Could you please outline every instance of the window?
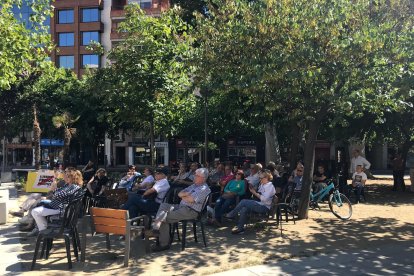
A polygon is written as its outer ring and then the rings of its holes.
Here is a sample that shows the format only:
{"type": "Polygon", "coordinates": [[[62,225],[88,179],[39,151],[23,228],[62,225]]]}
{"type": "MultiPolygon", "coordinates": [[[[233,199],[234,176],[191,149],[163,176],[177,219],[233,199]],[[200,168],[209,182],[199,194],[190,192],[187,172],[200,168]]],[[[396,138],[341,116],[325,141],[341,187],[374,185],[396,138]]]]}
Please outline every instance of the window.
{"type": "Polygon", "coordinates": [[[59,56],[59,67],[70,69],[73,69],[74,67],[74,56],[59,56]]]}
{"type": "Polygon", "coordinates": [[[152,0],[131,0],[127,2],[130,3],[135,3],[139,5],[140,5],[141,10],[142,9],[150,9],[152,4],[152,0]]]}
{"type": "Polygon", "coordinates": [[[94,31],[90,32],[82,32],[82,45],[85,46],[89,45],[91,41],[93,41],[100,42],[100,38],[99,33],[100,32],[94,31]]]}
{"type": "Polygon", "coordinates": [[[74,46],[74,33],[59,33],[59,41],[58,46],[74,46]]]}
{"type": "Polygon", "coordinates": [[[92,68],[98,68],[99,66],[99,56],[97,55],[82,55],[82,67],[85,68],[85,67],[92,68]]]}
{"type": "Polygon", "coordinates": [[[82,22],[95,22],[99,21],[100,18],[99,13],[99,9],[97,8],[83,8],[82,11],[82,22]]]}
{"type": "Polygon", "coordinates": [[[74,23],[74,13],[72,9],[68,10],[59,10],[58,13],[58,23],[61,24],[69,24],[74,23]]]}

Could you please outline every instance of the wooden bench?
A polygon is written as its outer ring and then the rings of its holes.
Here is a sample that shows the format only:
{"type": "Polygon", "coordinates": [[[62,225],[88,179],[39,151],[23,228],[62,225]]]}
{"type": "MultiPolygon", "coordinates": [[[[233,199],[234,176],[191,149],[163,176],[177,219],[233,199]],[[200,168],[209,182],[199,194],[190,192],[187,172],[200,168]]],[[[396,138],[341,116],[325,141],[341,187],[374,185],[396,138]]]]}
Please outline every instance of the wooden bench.
{"type": "MultiPolygon", "coordinates": [[[[124,267],[128,267],[130,252],[131,231],[144,231],[144,226],[131,226],[132,222],[142,220],[147,218],[143,216],[129,219],[129,214],[127,210],[108,209],[102,208],[92,207],[90,210],[91,215],[84,218],[86,219],[91,218],[91,228],[93,233],[101,233],[106,235],[106,241],[107,249],[110,250],[110,245],[109,234],[120,235],[125,236],[125,246],[124,267]]],[[[86,238],[86,223],[84,223],[83,227],[83,237],[82,244],[81,261],[85,262],[86,238]]]]}

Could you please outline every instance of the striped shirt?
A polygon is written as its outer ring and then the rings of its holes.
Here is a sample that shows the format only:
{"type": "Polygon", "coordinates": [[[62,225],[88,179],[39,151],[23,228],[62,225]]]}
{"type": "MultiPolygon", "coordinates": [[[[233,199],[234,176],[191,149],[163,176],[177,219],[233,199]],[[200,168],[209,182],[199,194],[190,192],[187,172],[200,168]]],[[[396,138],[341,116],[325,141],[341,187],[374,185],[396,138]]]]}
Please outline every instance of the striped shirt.
{"type": "Polygon", "coordinates": [[[211,192],[211,191],[207,184],[205,183],[200,185],[193,184],[190,186],[184,189],[183,192],[189,192],[195,202],[194,203],[190,203],[186,202],[183,200],[181,200],[180,205],[187,206],[194,210],[198,212],[202,211],[203,204],[204,204],[207,197],[211,192]]]}
{"type": "Polygon", "coordinates": [[[67,184],[61,188],[57,189],[53,195],[53,196],[49,205],[52,209],[60,210],[64,209],[66,204],[67,204],[72,200],[77,200],[72,197],[79,195],[78,194],[79,190],[81,189],[78,185],[74,184],[68,185],[70,184],[67,184]]]}

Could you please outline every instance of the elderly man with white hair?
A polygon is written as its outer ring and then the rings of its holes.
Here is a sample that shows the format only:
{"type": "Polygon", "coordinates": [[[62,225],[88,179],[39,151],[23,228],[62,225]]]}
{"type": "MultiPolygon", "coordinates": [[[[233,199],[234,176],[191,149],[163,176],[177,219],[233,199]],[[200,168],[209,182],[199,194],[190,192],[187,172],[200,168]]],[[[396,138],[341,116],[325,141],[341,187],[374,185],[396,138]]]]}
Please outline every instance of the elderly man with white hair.
{"type": "Polygon", "coordinates": [[[159,243],[160,245],[153,248],[154,252],[166,250],[170,248],[170,243],[169,224],[178,222],[184,220],[196,219],[198,215],[202,210],[203,205],[211,191],[207,184],[208,173],[208,169],[204,168],[200,168],[195,171],[194,184],[180,191],[178,195],[181,199],[180,204],[172,204],[162,203],[160,206],[155,219],[152,225],[152,234],[157,235],[159,232],[159,243]]]}

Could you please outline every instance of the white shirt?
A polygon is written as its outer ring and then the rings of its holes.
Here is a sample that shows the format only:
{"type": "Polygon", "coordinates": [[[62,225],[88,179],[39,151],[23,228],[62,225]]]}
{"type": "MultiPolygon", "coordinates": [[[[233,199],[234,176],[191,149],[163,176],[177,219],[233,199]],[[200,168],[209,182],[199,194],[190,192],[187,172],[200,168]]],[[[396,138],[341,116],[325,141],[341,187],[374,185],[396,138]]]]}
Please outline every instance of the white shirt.
{"type": "Polygon", "coordinates": [[[151,183],[155,182],[155,180],[153,176],[152,175],[148,175],[150,176],[145,177],[141,183],[141,185],[145,183],[151,183]]]}
{"type": "Polygon", "coordinates": [[[258,191],[260,194],[260,200],[259,204],[263,205],[269,209],[271,208],[272,201],[275,194],[275,189],[271,181],[267,183],[262,185],[261,184],[258,191]]]}
{"type": "Polygon", "coordinates": [[[158,203],[162,203],[163,200],[170,187],[168,180],[165,178],[162,179],[157,181],[156,181],[153,187],[156,191],[157,192],[157,196],[155,200],[158,203]]]}
{"type": "Polygon", "coordinates": [[[256,174],[248,176],[246,179],[248,183],[253,185],[256,189],[257,187],[258,186],[260,182],[259,173],[256,173],[256,174]]]}
{"type": "Polygon", "coordinates": [[[371,163],[368,161],[363,157],[359,155],[358,157],[353,157],[351,160],[350,172],[353,173],[356,171],[356,166],[358,165],[362,165],[364,168],[369,169],[371,167],[371,163]]]}
{"type": "Polygon", "coordinates": [[[367,175],[363,172],[359,172],[361,173],[354,172],[352,178],[357,186],[364,186],[363,182],[361,181],[366,180],[367,180],[367,175]]]}

